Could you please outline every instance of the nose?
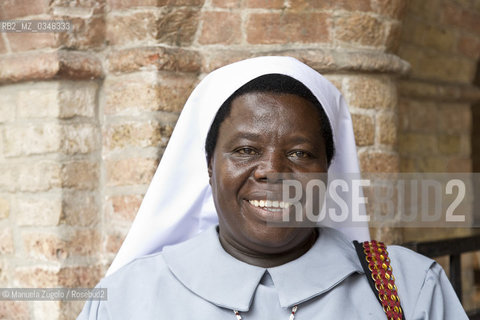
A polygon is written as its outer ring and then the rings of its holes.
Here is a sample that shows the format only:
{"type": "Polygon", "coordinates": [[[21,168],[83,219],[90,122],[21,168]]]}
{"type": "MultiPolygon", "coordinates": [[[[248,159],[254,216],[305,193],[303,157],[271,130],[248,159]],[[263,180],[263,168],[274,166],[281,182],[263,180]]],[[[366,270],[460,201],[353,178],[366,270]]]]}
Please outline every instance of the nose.
{"type": "Polygon", "coordinates": [[[281,173],[287,172],[288,168],[287,162],[288,160],[281,152],[273,151],[265,152],[259,157],[258,162],[255,168],[254,177],[256,181],[273,183],[281,181],[281,173]]]}

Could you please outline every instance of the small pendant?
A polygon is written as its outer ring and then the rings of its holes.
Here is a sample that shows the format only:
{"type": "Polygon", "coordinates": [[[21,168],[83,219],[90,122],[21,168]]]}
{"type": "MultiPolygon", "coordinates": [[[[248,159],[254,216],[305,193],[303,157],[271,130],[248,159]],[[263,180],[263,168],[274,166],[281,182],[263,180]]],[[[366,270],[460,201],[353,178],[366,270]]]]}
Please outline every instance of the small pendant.
{"type": "MultiPolygon", "coordinates": [[[[297,312],[298,307],[296,304],[292,309],[289,319],[290,320],[294,320],[296,312],[297,312]]],[[[235,315],[237,320],[242,320],[242,318],[238,310],[233,310],[233,311],[235,315]]]]}

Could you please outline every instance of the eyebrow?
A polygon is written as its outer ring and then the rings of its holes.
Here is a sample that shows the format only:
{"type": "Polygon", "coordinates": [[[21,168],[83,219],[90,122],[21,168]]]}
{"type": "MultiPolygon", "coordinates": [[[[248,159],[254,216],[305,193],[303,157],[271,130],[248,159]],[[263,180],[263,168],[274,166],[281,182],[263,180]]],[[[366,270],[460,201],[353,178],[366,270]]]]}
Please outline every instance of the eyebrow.
{"type": "Polygon", "coordinates": [[[259,139],[262,135],[258,133],[240,132],[236,133],[229,139],[229,141],[233,141],[239,139],[245,139],[253,141],[259,140],[259,139]]]}
{"type": "MultiPolygon", "coordinates": [[[[239,139],[244,139],[252,141],[259,141],[262,136],[263,135],[259,133],[243,132],[238,132],[233,135],[228,141],[232,142],[239,139]]],[[[312,141],[302,136],[295,136],[287,142],[294,144],[312,143],[312,141]]],[[[320,142],[323,142],[323,137],[320,135],[318,138],[320,142]]]]}
{"type": "MultiPolygon", "coordinates": [[[[312,141],[311,140],[306,138],[302,136],[295,136],[293,139],[289,140],[289,142],[295,144],[312,143],[312,141]]],[[[319,138],[319,139],[323,139],[320,135],[319,138]]]]}

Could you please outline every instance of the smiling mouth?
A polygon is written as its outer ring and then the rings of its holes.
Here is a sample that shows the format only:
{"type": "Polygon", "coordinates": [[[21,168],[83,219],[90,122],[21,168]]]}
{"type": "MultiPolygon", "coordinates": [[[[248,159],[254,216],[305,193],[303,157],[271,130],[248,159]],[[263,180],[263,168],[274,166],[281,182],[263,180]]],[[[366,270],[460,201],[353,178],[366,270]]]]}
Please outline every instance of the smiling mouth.
{"type": "Polygon", "coordinates": [[[249,203],[254,206],[260,208],[270,211],[277,212],[283,211],[281,210],[286,209],[293,205],[292,203],[282,201],[262,200],[248,200],[249,203]]]}

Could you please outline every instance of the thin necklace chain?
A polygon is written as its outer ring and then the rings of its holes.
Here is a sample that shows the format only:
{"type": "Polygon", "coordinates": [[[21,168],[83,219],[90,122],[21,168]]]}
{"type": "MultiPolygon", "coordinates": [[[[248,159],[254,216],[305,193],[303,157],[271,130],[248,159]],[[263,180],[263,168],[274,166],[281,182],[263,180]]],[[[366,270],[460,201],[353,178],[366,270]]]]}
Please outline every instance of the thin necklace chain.
{"type": "MultiPolygon", "coordinates": [[[[292,309],[289,319],[290,320],[294,320],[296,312],[297,312],[298,307],[296,304],[292,309]]],[[[238,320],[242,320],[242,318],[239,312],[240,311],[234,310],[233,311],[237,319],[238,320]]]]}

